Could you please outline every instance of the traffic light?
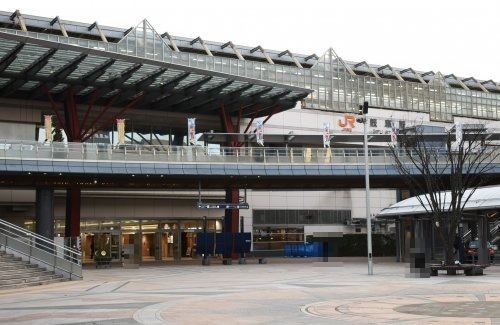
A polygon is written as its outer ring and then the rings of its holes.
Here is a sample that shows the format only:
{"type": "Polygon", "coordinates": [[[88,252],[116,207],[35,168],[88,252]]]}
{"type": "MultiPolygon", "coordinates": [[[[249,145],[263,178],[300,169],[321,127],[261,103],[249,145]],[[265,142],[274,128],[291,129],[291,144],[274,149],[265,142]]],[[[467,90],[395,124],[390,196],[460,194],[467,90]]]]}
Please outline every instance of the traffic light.
{"type": "Polygon", "coordinates": [[[364,105],[359,105],[359,110],[358,114],[361,115],[366,115],[368,112],[368,102],[366,101],[362,104],[364,105]]]}

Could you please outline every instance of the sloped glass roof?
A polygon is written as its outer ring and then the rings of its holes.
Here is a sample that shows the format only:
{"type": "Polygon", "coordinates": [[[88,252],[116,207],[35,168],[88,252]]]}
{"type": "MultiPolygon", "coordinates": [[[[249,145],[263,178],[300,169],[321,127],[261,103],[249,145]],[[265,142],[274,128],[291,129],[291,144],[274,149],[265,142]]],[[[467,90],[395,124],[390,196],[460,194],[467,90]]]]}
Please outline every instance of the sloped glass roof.
{"type": "Polygon", "coordinates": [[[255,115],[252,105],[259,105],[259,117],[294,107],[298,101],[307,96],[312,90],[302,87],[256,78],[260,72],[255,65],[245,66],[234,60],[228,62],[235,70],[226,72],[216,71],[214,57],[174,52],[145,20],[129,33],[117,44],[92,41],[61,37],[45,38],[42,34],[0,30],[0,62],[4,62],[0,69],[0,92],[3,97],[16,98],[40,98],[40,85],[54,94],[58,94],[56,101],[64,100],[65,91],[70,87],[74,87],[75,100],[76,104],[88,104],[92,96],[96,96],[96,104],[106,105],[110,99],[119,96],[116,102],[125,107],[131,99],[140,97],[140,106],[152,109],[194,112],[200,114],[212,112],[214,108],[214,101],[222,103],[226,101],[234,106],[228,111],[232,111],[237,107],[242,107],[241,116],[255,115]],[[120,54],[122,49],[126,49],[126,55],[120,54]],[[237,102],[244,102],[249,105],[238,105],[237,102]],[[246,72],[245,67],[252,69],[246,72]],[[170,59],[166,60],[168,54],[170,59]]]}

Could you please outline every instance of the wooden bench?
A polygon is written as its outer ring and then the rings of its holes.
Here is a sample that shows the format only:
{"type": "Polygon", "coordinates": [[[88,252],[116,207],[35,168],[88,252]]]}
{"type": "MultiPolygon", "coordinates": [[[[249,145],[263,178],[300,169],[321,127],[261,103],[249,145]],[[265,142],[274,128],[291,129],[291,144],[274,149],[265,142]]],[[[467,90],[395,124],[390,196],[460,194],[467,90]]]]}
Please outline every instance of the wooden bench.
{"type": "Polygon", "coordinates": [[[474,275],[483,275],[483,271],[488,265],[465,264],[449,265],[431,264],[430,266],[431,276],[437,276],[439,270],[446,270],[448,275],[456,275],[458,271],[463,271],[465,275],[469,276],[474,275]]]}

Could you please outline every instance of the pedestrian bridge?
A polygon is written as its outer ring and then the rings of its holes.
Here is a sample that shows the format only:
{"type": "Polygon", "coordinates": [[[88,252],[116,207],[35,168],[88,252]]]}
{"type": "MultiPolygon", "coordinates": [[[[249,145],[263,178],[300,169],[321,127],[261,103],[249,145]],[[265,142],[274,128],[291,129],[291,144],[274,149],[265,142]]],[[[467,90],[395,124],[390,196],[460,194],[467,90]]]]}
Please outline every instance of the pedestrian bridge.
{"type": "MultiPolygon", "coordinates": [[[[66,181],[70,178],[77,177],[86,183],[89,177],[113,179],[135,177],[134,184],[141,178],[154,183],[153,179],[188,180],[201,179],[214,181],[217,185],[221,179],[231,180],[238,183],[257,178],[259,182],[266,183],[263,179],[267,178],[285,184],[293,180],[301,180],[305,187],[313,179],[318,187],[325,187],[317,182],[330,182],[335,178],[354,181],[362,187],[365,171],[365,157],[363,148],[322,148],[218,147],[155,145],[122,145],[116,146],[105,144],[81,143],[44,143],[24,141],[0,140],[0,172],[6,176],[18,176],[18,184],[24,176],[25,181],[38,175],[47,179],[51,177],[66,181]]],[[[393,163],[393,157],[389,149],[378,148],[368,150],[368,161],[371,179],[381,178],[386,179],[401,178],[393,163]]],[[[500,175],[500,158],[496,157],[491,174],[500,175]]],[[[357,186],[350,183],[345,186],[357,186]]],[[[443,153],[443,164],[446,157],[443,153]]]]}

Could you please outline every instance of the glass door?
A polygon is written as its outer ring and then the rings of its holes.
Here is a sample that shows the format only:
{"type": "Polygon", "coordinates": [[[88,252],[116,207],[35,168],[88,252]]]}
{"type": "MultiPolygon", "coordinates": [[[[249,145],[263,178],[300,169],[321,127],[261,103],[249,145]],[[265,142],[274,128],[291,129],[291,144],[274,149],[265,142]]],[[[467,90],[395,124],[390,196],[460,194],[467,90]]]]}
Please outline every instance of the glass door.
{"type": "Polygon", "coordinates": [[[94,234],[94,251],[95,249],[94,255],[106,256],[111,257],[111,259],[116,261],[121,259],[121,254],[120,231],[113,231],[111,232],[100,232],[94,234]]]}

